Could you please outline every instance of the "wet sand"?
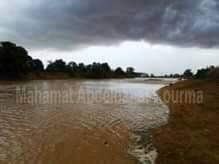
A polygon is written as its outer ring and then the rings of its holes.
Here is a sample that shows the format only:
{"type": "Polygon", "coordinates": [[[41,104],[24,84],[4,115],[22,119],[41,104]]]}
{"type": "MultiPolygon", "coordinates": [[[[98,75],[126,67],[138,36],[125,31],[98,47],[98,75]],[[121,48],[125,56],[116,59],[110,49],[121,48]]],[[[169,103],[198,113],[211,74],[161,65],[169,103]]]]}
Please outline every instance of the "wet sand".
{"type": "Polygon", "coordinates": [[[160,94],[162,99],[164,99],[164,93],[167,91],[192,90],[199,90],[203,91],[204,95],[203,103],[199,104],[178,103],[170,102],[168,104],[170,111],[170,118],[168,124],[159,128],[153,130],[153,142],[157,149],[159,154],[156,164],[192,164],[196,163],[203,164],[214,164],[219,163],[219,118],[218,120],[219,112],[219,80],[214,80],[191,80],[179,82],[174,85],[170,87],[166,87],[161,89],[160,94]]]}

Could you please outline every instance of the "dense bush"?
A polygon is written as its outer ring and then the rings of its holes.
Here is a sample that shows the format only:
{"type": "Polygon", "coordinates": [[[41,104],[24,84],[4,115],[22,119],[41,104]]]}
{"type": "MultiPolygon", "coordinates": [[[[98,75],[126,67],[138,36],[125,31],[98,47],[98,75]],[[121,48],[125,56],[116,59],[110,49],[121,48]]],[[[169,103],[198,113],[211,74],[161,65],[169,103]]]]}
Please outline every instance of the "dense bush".
{"type": "Polygon", "coordinates": [[[219,67],[211,66],[209,66],[205,68],[198,69],[196,73],[194,75],[193,72],[192,73],[191,69],[188,69],[184,72],[183,77],[186,79],[219,79],[219,67]]]}
{"type": "Polygon", "coordinates": [[[20,77],[26,74],[30,71],[31,71],[31,63],[32,59],[28,54],[28,53],[23,47],[19,47],[14,44],[10,42],[3,42],[1,43],[0,52],[0,75],[4,77],[12,78],[13,77],[15,78],[20,77]]]}
{"type": "Polygon", "coordinates": [[[210,66],[211,67],[203,68],[198,70],[195,76],[196,79],[206,79],[219,78],[219,69],[218,67],[210,66]]]}

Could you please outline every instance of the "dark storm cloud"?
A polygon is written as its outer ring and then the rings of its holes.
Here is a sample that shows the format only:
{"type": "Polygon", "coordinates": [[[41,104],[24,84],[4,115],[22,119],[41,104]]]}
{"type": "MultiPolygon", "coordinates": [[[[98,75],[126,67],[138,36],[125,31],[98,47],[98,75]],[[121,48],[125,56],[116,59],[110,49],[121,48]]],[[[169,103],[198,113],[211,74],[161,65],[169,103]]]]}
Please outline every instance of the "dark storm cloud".
{"type": "Polygon", "coordinates": [[[12,40],[32,48],[56,48],[61,49],[81,47],[85,47],[91,45],[105,45],[116,44],[123,41],[130,40],[145,40],[151,43],[166,44],[170,44],[178,46],[194,47],[219,47],[219,2],[216,0],[62,0],[58,1],[52,0],[40,0],[31,2],[27,0],[16,0],[13,4],[0,2],[4,9],[0,12],[2,19],[0,19],[0,36],[5,40],[12,40]]]}

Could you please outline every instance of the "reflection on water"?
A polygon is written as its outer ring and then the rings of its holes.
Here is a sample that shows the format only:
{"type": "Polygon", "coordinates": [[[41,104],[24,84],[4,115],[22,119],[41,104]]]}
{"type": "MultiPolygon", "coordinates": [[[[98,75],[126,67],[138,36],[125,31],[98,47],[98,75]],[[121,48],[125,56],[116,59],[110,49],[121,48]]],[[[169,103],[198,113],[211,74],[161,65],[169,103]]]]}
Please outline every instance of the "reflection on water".
{"type": "MultiPolygon", "coordinates": [[[[168,109],[157,101],[145,101],[151,99],[160,100],[155,92],[164,85],[158,84],[147,84],[134,80],[104,80],[100,81],[84,80],[48,81],[35,81],[20,83],[0,84],[0,164],[10,163],[21,164],[58,164],[63,163],[68,164],[109,164],[113,163],[118,164],[129,164],[136,163],[132,155],[142,160],[145,149],[143,149],[141,144],[149,142],[149,138],[145,134],[146,130],[166,122],[168,109]],[[89,88],[89,92],[84,92],[91,95],[90,91],[97,90],[103,90],[112,91],[117,94],[123,95],[135,100],[143,99],[144,101],[127,102],[120,103],[116,102],[110,103],[101,102],[91,103],[70,103],[70,102],[58,104],[19,103],[17,100],[17,88],[21,86],[29,91],[36,89],[43,91],[66,90],[72,89],[76,92],[83,88],[89,88]]],[[[77,97],[71,97],[73,100],[77,97]]]]}

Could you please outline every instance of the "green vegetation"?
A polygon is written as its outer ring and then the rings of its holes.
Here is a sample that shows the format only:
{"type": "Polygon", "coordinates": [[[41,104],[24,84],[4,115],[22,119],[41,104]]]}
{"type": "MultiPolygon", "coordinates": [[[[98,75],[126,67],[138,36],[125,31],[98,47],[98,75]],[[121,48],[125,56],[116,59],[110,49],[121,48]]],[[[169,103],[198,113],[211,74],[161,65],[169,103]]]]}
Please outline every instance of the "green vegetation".
{"type": "Polygon", "coordinates": [[[139,74],[134,72],[134,68],[131,67],[127,68],[127,72],[126,72],[120,67],[119,67],[114,70],[112,70],[108,63],[98,63],[94,62],[93,64],[85,65],[84,63],[80,63],[78,64],[75,62],[71,62],[67,63],[61,59],[59,59],[52,62],[50,61],[46,69],[45,68],[45,72],[51,73],[55,73],[57,72],[62,73],[66,73],[71,77],[93,78],[128,78],[135,77],[139,76],[139,74]]]}
{"type": "Polygon", "coordinates": [[[182,75],[178,74],[173,74],[161,76],[157,76],[153,74],[141,73],[136,73],[134,67],[128,67],[125,72],[120,66],[114,70],[110,67],[108,63],[95,63],[87,65],[83,63],[78,64],[73,61],[67,63],[61,59],[55,60],[48,63],[47,67],[45,67],[40,59],[34,59],[30,56],[25,48],[17,46],[13,43],[9,42],[0,42],[0,79],[22,79],[26,78],[35,79],[53,79],[62,77],[63,78],[129,78],[140,77],[163,78],[173,78],[196,79],[206,79],[219,78],[219,68],[212,66],[198,70],[194,75],[191,69],[187,69],[182,75]]]}
{"type": "Polygon", "coordinates": [[[197,80],[206,79],[214,79],[219,78],[219,67],[211,66],[210,67],[204,68],[199,69],[196,74],[193,74],[191,70],[192,69],[188,69],[184,72],[183,77],[186,79],[199,79],[197,80]]]}
{"type": "Polygon", "coordinates": [[[187,71],[186,69],[184,73],[183,76],[185,79],[192,79],[193,78],[193,74],[191,69],[187,69],[187,71]]]}
{"type": "Polygon", "coordinates": [[[13,43],[9,42],[1,42],[0,51],[0,79],[16,79],[25,77],[29,72],[42,72],[44,69],[43,63],[38,59],[31,59],[33,58],[29,56],[27,51],[22,47],[17,46],[13,43]]]}
{"type": "Polygon", "coordinates": [[[196,75],[195,76],[196,79],[202,79],[215,78],[219,78],[219,68],[217,67],[212,66],[198,70],[196,75]]]}
{"type": "Polygon", "coordinates": [[[140,73],[135,73],[133,67],[128,67],[126,73],[120,66],[114,70],[110,67],[108,63],[95,63],[87,65],[83,63],[78,64],[72,61],[72,62],[67,63],[61,59],[56,60],[54,61],[50,61],[46,68],[44,70],[44,65],[40,59],[34,59],[28,55],[28,52],[23,47],[19,47],[15,44],[10,42],[1,42],[0,51],[0,79],[19,79],[30,78],[34,77],[34,79],[41,78],[52,79],[61,77],[66,78],[75,78],[73,77],[80,78],[130,78],[140,76],[140,73]]]}
{"type": "Polygon", "coordinates": [[[180,78],[189,79],[195,79],[199,80],[204,79],[214,79],[219,78],[219,67],[212,66],[208,66],[210,67],[198,69],[196,73],[193,73],[191,69],[186,69],[183,74],[173,74],[161,76],[154,76],[152,73],[150,77],[157,78],[155,77],[164,78],[177,78],[182,79],[180,78]]]}

